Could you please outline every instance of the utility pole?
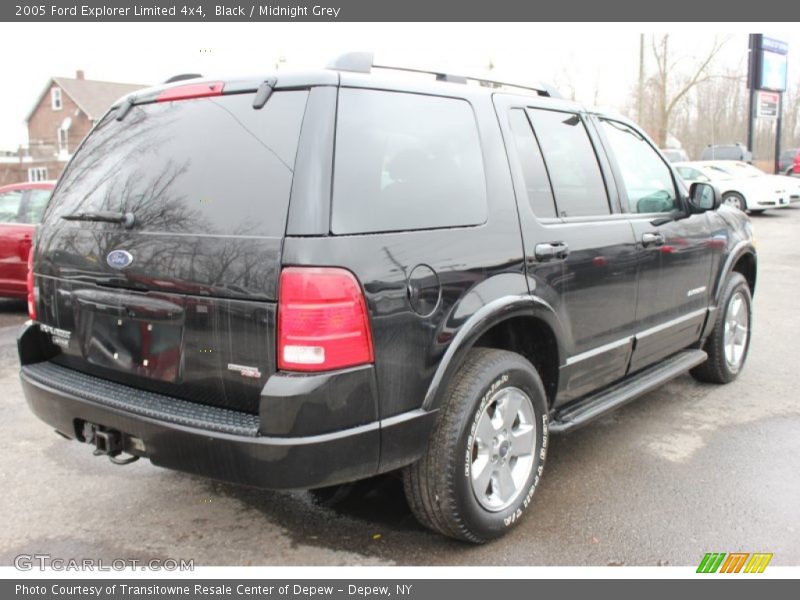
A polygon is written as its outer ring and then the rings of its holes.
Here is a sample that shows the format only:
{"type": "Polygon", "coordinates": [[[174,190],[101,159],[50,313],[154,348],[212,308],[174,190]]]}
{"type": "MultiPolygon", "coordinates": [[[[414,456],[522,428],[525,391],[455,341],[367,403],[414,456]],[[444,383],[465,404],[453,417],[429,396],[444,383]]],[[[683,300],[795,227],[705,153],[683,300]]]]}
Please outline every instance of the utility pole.
{"type": "Polygon", "coordinates": [[[645,41],[645,33],[640,33],[639,70],[637,104],[637,123],[642,124],[643,114],[644,75],[644,63],[645,41]]]}
{"type": "Polygon", "coordinates": [[[758,86],[757,78],[758,62],[758,51],[760,34],[749,34],[748,77],[748,116],[747,139],[747,150],[753,154],[755,109],[755,102],[756,90],[758,86]]]}
{"type": "Polygon", "coordinates": [[[776,123],[775,152],[774,173],[780,175],[781,136],[783,103],[783,93],[778,93],[778,106],[776,123]]]}

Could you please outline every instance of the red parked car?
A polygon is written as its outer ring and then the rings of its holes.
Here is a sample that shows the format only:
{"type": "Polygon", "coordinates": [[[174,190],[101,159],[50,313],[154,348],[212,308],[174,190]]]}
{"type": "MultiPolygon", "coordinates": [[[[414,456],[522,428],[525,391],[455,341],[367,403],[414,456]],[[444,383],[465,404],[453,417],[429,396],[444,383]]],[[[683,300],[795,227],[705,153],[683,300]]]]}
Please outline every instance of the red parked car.
{"type": "Polygon", "coordinates": [[[793,165],[792,174],[796,175],[800,175],[800,150],[798,150],[798,151],[795,155],[793,165]]]}
{"type": "Polygon", "coordinates": [[[51,181],[14,184],[0,187],[0,297],[27,298],[27,263],[35,227],[40,221],[55,184],[51,181]]]}

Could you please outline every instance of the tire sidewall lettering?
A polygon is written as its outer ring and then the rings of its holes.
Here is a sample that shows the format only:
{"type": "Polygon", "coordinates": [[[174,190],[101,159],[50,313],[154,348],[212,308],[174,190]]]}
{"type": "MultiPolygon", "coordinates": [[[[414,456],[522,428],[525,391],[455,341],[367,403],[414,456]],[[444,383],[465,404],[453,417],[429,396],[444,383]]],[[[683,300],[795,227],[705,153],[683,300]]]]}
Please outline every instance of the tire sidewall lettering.
{"type": "MultiPolygon", "coordinates": [[[[509,513],[502,517],[502,527],[509,528],[522,518],[525,510],[531,505],[536,490],[542,477],[548,444],[549,432],[549,422],[546,411],[541,414],[539,432],[541,436],[538,451],[534,448],[534,457],[535,463],[532,472],[531,484],[514,506],[504,509],[509,513]]],[[[478,423],[483,412],[489,402],[496,392],[514,378],[514,371],[506,371],[495,378],[485,391],[472,414],[464,451],[463,476],[464,483],[469,494],[473,493],[471,488],[472,450],[476,435],[478,423]]],[[[530,396],[535,408],[535,412],[541,412],[528,385],[522,386],[530,396]]],[[[469,501],[477,506],[477,500],[472,497],[469,501]]],[[[489,513],[480,507],[479,511],[485,511],[484,514],[489,513]]]]}

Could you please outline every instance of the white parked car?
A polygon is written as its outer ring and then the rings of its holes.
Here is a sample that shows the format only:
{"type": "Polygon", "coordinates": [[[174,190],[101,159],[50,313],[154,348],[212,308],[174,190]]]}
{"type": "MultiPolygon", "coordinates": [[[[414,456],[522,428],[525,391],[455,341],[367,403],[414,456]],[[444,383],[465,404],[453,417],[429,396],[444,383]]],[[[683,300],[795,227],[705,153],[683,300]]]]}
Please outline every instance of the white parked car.
{"type": "Polygon", "coordinates": [[[719,188],[724,202],[737,208],[755,213],[774,208],[782,208],[788,206],[790,201],[790,193],[783,182],[776,182],[773,177],[760,172],[761,176],[755,176],[734,165],[751,166],[737,161],[696,161],[672,164],[680,176],[689,183],[698,182],[710,182],[719,188]]]}
{"type": "Polygon", "coordinates": [[[789,203],[796,203],[800,202],[800,178],[797,178],[784,175],[775,175],[766,173],[760,169],[750,164],[739,161],[708,161],[713,164],[728,171],[735,177],[748,177],[752,178],[763,177],[785,191],[789,198],[789,203]]]}

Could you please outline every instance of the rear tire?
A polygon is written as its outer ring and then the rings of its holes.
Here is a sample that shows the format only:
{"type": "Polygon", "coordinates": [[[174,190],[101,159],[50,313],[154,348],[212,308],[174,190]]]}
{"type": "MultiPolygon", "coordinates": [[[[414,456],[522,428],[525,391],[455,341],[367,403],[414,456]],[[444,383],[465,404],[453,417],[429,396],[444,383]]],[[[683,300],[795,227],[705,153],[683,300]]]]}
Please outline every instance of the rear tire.
{"type": "Polygon", "coordinates": [[[518,523],[529,505],[542,474],[546,454],[548,427],[545,390],[540,377],[529,361],[517,354],[502,350],[476,348],[471,351],[448,387],[438,419],[422,458],[403,471],[405,493],[412,512],[422,524],[446,536],[475,543],[482,543],[501,536],[518,523]]]}
{"type": "Polygon", "coordinates": [[[739,375],[745,363],[749,349],[751,334],[752,312],[752,296],[746,279],[739,272],[732,272],[729,277],[716,315],[714,328],[704,346],[708,356],[707,361],[691,370],[692,376],[699,381],[722,384],[731,382],[739,375]]]}

